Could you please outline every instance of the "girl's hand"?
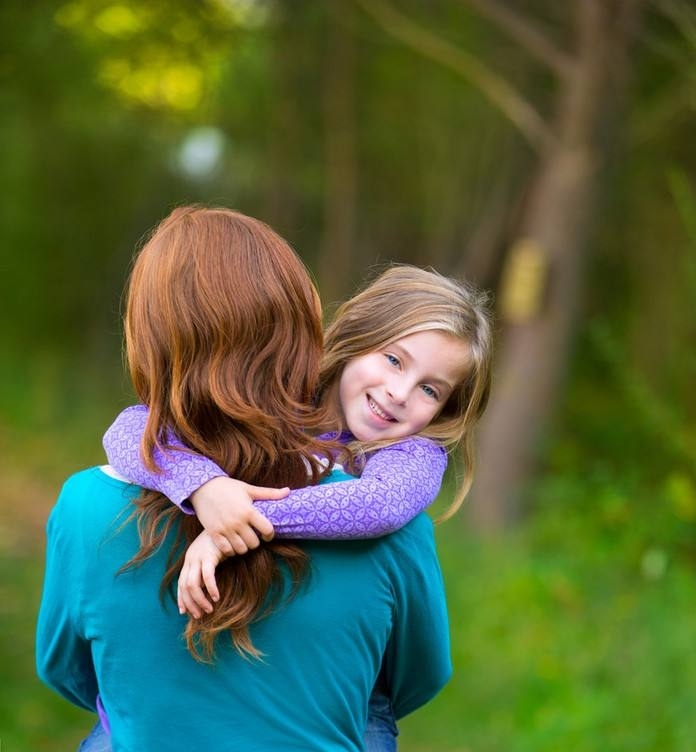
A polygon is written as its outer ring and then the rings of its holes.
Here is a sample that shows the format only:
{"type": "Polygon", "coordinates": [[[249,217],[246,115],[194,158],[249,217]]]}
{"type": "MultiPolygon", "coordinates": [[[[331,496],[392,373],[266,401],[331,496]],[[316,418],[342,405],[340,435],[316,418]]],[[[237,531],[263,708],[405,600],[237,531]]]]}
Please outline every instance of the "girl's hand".
{"type": "Polygon", "coordinates": [[[214,543],[209,533],[203,530],[191,544],[186,552],[183,566],[179,577],[177,589],[177,603],[181,614],[187,613],[195,618],[200,618],[202,612],[211,613],[214,608],[205,593],[215,602],[220,599],[215,577],[215,570],[217,566],[226,556],[214,543]]]}
{"type": "Polygon", "coordinates": [[[225,555],[242,555],[260,545],[259,535],[266,541],[273,539],[274,532],[272,523],[253,506],[254,499],[275,500],[285,498],[289,492],[288,488],[279,489],[258,487],[224,476],[211,479],[191,495],[191,503],[201,523],[210,536],[214,545],[225,555]]]}

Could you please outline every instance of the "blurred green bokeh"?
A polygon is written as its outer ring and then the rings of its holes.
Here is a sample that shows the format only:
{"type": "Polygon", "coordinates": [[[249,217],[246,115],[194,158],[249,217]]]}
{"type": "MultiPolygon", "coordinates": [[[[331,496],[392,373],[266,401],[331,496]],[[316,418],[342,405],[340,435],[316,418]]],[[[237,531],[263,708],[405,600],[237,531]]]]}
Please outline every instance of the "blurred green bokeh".
{"type": "MultiPolygon", "coordinates": [[[[454,71],[400,43],[351,0],[314,3],[307,0],[215,0],[193,1],[7,0],[0,7],[0,312],[0,611],[3,627],[0,744],[4,750],[51,752],[75,748],[93,720],[41,686],[33,671],[33,630],[41,587],[44,520],[66,474],[103,460],[100,437],[116,413],[133,400],[121,360],[120,301],[130,261],[143,235],[176,204],[196,201],[231,206],[264,219],[291,241],[317,277],[328,310],[359,283],[372,265],[394,260],[434,266],[497,290],[505,248],[515,238],[533,177],[536,155],[484,96],[454,71]],[[348,237],[351,251],[339,267],[337,248],[348,237]]],[[[621,112],[602,128],[606,154],[586,245],[579,317],[564,359],[565,380],[538,448],[536,466],[513,525],[483,537],[465,511],[437,530],[451,613],[455,677],[440,697],[403,723],[400,748],[406,752],[691,751],[696,749],[696,725],[691,708],[696,691],[694,572],[696,564],[696,315],[696,142],[693,137],[696,13],[687,2],[653,1],[632,34],[621,112]]],[[[551,77],[480,15],[456,0],[398,3],[409,19],[506,76],[545,115],[552,109],[551,77]]],[[[570,3],[534,1],[506,4],[535,23],[559,49],[567,42],[570,3]]]]}

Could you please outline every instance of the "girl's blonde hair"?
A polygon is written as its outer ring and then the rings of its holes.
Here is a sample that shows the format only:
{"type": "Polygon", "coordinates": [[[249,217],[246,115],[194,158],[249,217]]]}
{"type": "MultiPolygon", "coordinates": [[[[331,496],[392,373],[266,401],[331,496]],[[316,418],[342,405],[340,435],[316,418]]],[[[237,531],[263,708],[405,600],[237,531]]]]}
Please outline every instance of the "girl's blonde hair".
{"type": "MultiPolygon", "coordinates": [[[[470,352],[468,367],[463,379],[455,387],[439,414],[419,435],[430,438],[452,450],[459,445],[464,469],[454,500],[439,520],[449,519],[461,505],[471,486],[474,469],[473,429],[485,410],[490,393],[492,352],[492,324],[487,295],[464,283],[432,271],[408,265],[395,265],[385,270],[361,291],[338,308],[325,334],[325,346],[320,378],[320,402],[327,402],[347,363],[354,358],[368,354],[404,337],[419,332],[433,330],[444,332],[466,343],[470,352]]],[[[366,452],[394,442],[362,443],[360,448],[366,452]]]]}
{"type": "MultiPolygon", "coordinates": [[[[262,222],[227,209],[189,206],[175,209],[155,230],[134,262],[128,286],[125,321],[126,355],[137,397],[150,408],[142,445],[145,464],[154,469],[154,448],[165,444],[168,430],[195,452],[211,458],[231,476],[255,485],[300,487],[308,484],[308,467],[315,482],[321,473],[317,457],[328,457],[327,445],[312,436],[327,418],[313,406],[323,342],[319,297],[302,262],[283,239],[262,222]]],[[[188,622],[186,637],[190,651],[199,659],[212,660],[216,635],[229,630],[239,651],[257,656],[248,633],[249,625],[269,611],[283,597],[284,581],[281,564],[287,566],[296,585],[306,569],[306,555],[295,545],[274,541],[244,555],[227,559],[216,571],[221,597],[213,613],[188,622]]],[[[182,567],[184,549],[203,529],[195,516],[185,516],[161,494],[145,491],[139,500],[137,516],[142,548],[126,567],[137,565],[157,550],[171,529],[175,537],[161,591],[164,596],[182,567]]]]}

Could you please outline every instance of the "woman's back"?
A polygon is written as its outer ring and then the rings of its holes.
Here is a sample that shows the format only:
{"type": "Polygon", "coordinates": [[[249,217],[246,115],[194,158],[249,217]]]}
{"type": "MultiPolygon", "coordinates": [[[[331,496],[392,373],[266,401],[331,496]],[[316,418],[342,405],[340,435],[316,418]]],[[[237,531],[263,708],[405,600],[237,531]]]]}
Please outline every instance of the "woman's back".
{"type": "Polygon", "coordinates": [[[396,715],[404,715],[430,699],[450,677],[447,619],[430,520],[422,515],[400,532],[379,540],[306,544],[313,570],[296,597],[250,628],[254,646],[264,654],[260,661],[243,657],[233,648],[228,635],[219,635],[215,664],[196,663],[180,636],[185,621],[169,596],[163,604],[154,596],[166,565],[163,551],[136,568],[117,575],[118,568],[139,548],[139,537],[132,521],[116,534],[140,489],[111,478],[95,467],[69,478],[49,523],[48,588],[55,596],[43,604],[38,636],[39,645],[49,646],[38,657],[43,679],[65,694],[62,677],[70,675],[78,702],[91,708],[94,694],[92,660],[111,725],[114,751],[189,750],[196,745],[214,750],[361,750],[368,698],[384,657],[396,715]],[[50,587],[50,577],[65,578],[67,572],[69,588],[50,587]]]}

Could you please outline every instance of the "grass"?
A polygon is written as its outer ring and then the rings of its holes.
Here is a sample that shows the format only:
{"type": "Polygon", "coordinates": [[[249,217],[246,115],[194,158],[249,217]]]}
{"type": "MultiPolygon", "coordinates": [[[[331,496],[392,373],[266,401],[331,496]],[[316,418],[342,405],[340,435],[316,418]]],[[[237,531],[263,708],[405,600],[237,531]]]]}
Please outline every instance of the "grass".
{"type": "Polygon", "coordinates": [[[529,538],[516,534],[488,544],[463,537],[457,545],[455,531],[444,534],[441,549],[451,613],[455,673],[452,682],[432,704],[403,723],[406,750],[470,750],[478,752],[549,752],[558,750],[618,752],[685,752],[696,749],[696,722],[688,709],[696,687],[696,655],[692,645],[696,616],[693,607],[693,571],[678,564],[670,565],[657,582],[646,577],[638,560],[632,566],[619,555],[598,556],[591,551],[578,552],[578,541],[570,541],[565,551],[552,546],[543,550],[530,548],[529,538]]]}

